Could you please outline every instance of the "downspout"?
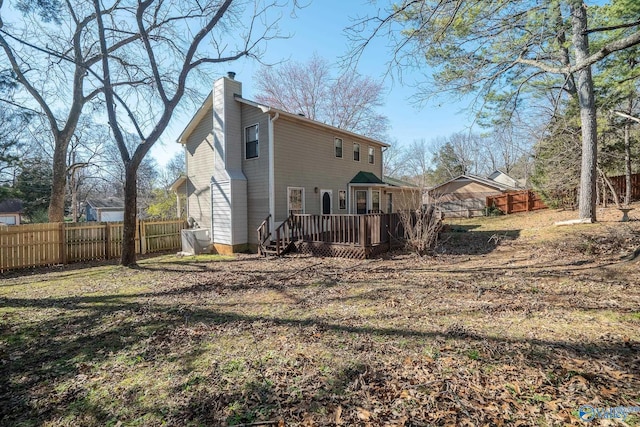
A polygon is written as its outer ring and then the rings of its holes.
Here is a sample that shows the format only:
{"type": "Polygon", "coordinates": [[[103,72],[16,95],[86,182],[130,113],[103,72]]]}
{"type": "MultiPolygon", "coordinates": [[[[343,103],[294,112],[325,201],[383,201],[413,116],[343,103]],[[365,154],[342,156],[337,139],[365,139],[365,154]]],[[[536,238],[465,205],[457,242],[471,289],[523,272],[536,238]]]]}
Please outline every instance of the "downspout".
{"type": "MultiPolygon", "coordinates": [[[[212,110],[212,129],[211,127],[213,138],[213,168],[215,172],[216,158],[216,144],[215,129],[216,115],[215,100],[216,98],[215,81],[212,92],[212,104],[211,102],[212,110]]],[[[214,223],[213,200],[213,187],[212,183],[214,176],[213,174],[209,180],[209,197],[208,204],[210,208],[210,242],[212,245],[215,241],[214,236],[214,223]]]]}
{"type": "Polygon", "coordinates": [[[274,149],[275,145],[274,138],[274,122],[279,119],[280,113],[277,111],[273,117],[269,117],[268,126],[268,135],[269,141],[268,145],[269,149],[268,166],[268,175],[269,197],[270,228],[270,230],[274,231],[275,219],[275,154],[274,149]]]}
{"type": "Polygon", "coordinates": [[[185,164],[185,174],[186,178],[185,187],[185,211],[186,217],[185,215],[186,220],[188,220],[190,216],[189,207],[190,203],[189,202],[189,170],[187,158],[188,153],[187,146],[188,145],[184,144],[183,145],[185,164]]]}

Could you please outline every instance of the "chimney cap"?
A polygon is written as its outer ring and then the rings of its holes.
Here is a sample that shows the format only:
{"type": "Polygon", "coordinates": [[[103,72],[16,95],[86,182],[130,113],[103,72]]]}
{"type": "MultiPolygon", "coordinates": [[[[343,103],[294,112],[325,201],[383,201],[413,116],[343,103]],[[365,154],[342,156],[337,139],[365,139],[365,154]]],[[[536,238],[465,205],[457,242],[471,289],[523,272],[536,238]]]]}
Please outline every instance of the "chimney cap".
{"type": "Polygon", "coordinates": [[[234,80],[236,75],[236,72],[232,71],[229,71],[227,74],[228,78],[232,80],[234,80]]]}

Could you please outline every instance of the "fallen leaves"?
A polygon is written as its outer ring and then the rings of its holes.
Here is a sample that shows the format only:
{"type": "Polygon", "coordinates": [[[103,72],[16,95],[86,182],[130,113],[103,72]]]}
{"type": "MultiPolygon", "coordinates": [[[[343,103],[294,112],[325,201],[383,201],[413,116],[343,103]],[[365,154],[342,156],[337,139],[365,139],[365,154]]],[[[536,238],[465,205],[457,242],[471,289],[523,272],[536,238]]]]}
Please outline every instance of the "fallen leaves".
{"type": "Polygon", "coordinates": [[[638,270],[617,262],[619,250],[635,242],[603,230],[601,238],[567,238],[554,245],[516,238],[500,243],[499,251],[487,252],[486,239],[465,232],[447,254],[424,260],[402,253],[389,254],[385,259],[363,261],[292,256],[281,259],[266,259],[244,255],[225,263],[180,264],[169,259],[133,274],[125,270],[107,281],[78,273],[78,281],[54,289],[57,275],[38,274],[31,277],[13,277],[12,283],[21,282],[20,291],[2,294],[0,357],[0,401],[0,424],[51,424],[102,425],[112,423],[152,425],[357,426],[403,427],[432,425],[481,426],[578,425],[574,412],[580,404],[633,405],[640,389],[640,361],[634,348],[640,340],[638,270]],[[603,246],[595,257],[584,255],[585,243],[603,246]],[[464,246],[466,236],[473,242],[472,253],[464,246]],[[91,290],[90,296],[76,292],[79,286],[91,290]],[[29,281],[44,284],[29,292],[29,281]],[[125,284],[141,291],[120,291],[125,284]]]}

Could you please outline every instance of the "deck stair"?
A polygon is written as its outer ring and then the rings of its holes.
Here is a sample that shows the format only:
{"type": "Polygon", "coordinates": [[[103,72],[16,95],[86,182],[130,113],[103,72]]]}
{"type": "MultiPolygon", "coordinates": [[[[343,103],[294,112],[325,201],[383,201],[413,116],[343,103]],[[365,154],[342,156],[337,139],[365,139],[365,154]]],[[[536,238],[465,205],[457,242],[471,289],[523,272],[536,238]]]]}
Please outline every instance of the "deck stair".
{"type": "Polygon", "coordinates": [[[277,241],[272,240],[267,244],[263,245],[260,251],[262,255],[267,256],[281,256],[286,254],[292,251],[294,245],[293,241],[286,244],[283,242],[278,243],[277,241]]]}
{"type": "Polygon", "coordinates": [[[295,223],[292,215],[280,225],[272,232],[270,228],[270,223],[271,215],[269,215],[257,229],[258,235],[258,253],[263,256],[282,256],[292,251],[295,247],[295,243],[299,238],[297,229],[294,225],[295,223]]]}

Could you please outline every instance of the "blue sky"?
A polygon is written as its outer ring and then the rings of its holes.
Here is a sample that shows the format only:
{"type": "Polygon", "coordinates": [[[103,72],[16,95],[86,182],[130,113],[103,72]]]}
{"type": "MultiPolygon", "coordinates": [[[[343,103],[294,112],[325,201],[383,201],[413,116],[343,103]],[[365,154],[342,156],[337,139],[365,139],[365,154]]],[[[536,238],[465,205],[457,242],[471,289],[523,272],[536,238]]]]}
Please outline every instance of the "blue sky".
{"type": "MultiPolygon", "coordinates": [[[[280,25],[282,34],[291,34],[291,38],[269,41],[262,61],[269,63],[275,63],[285,60],[304,62],[311,58],[314,52],[320,56],[336,63],[349,51],[348,41],[343,30],[352,23],[352,18],[373,13],[387,1],[379,2],[377,7],[366,0],[301,0],[309,5],[296,12],[296,18],[291,18],[285,14],[282,18],[280,25]]],[[[442,97],[419,109],[413,106],[411,100],[413,93],[412,85],[419,76],[405,72],[402,83],[388,75],[384,81],[386,88],[385,98],[386,102],[380,111],[390,119],[392,139],[403,145],[422,139],[429,141],[437,136],[446,136],[458,131],[467,130],[472,122],[470,115],[459,112],[468,105],[450,101],[446,96],[442,97]]],[[[383,78],[387,71],[388,51],[383,40],[377,40],[365,53],[358,65],[358,73],[379,79],[383,78]]],[[[163,165],[180,147],[175,140],[190,118],[189,114],[178,116],[172,123],[171,129],[152,151],[152,155],[163,165]]],[[[225,66],[225,70],[217,70],[221,76],[227,71],[235,71],[237,80],[243,83],[243,96],[251,100],[255,94],[254,85],[254,76],[260,65],[254,61],[242,60],[225,66]]]]}

